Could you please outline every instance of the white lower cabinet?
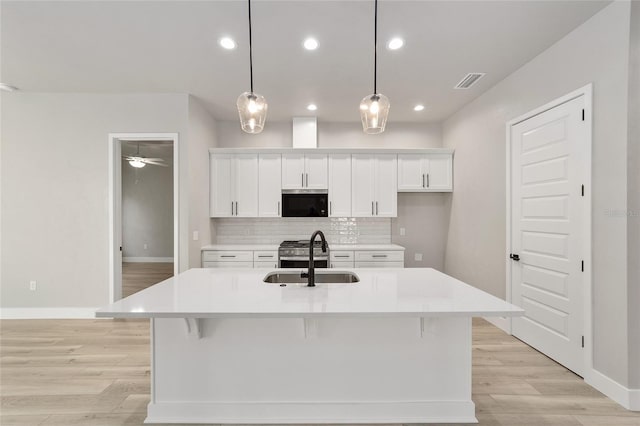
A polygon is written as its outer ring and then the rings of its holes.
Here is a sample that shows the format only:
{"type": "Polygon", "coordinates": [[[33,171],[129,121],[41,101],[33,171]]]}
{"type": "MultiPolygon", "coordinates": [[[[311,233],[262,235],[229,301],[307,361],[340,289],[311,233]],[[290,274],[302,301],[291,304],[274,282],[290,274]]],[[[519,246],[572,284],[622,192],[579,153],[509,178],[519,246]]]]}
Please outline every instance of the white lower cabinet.
{"type": "Polygon", "coordinates": [[[253,268],[268,268],[277,269],[278,267],[278,261],[276,260],[274,261],[257,261],[253,263],[253,268]]]}
{"type": "Polygon", "coordinates": [[[210,261],[203,261],[203,267],[206,268],[253,268],[253,262],[249,262],[243,261],[245,262],[229,261],[218,261],[214,262],[210,261]]]}

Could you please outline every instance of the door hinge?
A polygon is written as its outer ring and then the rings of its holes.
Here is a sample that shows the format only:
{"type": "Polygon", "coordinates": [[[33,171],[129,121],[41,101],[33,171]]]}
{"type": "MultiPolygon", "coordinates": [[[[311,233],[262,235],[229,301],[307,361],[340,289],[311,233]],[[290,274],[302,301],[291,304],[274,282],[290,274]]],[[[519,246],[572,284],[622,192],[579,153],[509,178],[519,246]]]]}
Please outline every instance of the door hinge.
{"type": "Polygon", "coordinates": [[[581,185],[581,196],[584,197],[584,185],[581,185]]]}
{"type": "Polygon", "coordinates": [[[582,109],[582,121],[585,121],[585,109],[582,109]]]}
{"type": "Polygon", "coordinates": [[[581,339],[581,347],[584,348],[584,336],[582,336],[581,339]]]}
{"type": "Polygon", "coordinates": [[[581,263],[581,271],[584,272],[584,260],[582,260],[581,263]]]}

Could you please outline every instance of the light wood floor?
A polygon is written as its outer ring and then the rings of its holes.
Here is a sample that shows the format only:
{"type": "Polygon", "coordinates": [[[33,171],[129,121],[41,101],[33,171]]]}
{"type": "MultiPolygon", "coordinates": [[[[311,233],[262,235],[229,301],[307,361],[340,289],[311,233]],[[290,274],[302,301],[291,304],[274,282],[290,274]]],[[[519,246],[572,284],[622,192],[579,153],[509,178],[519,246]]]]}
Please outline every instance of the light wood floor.
{"type": "Polygon", "coordinates": [[[123,297],[126,297],[173,276],[174,267],[174,263],[133,263],[125,262],[122,266],[122,281],[123,297]]]}
{"type": "MultiPolygon", "coordinates": [[[[149,400],[149,320],[2,320],[0,324],[0,425],[5,426],[19,425],[96,426],[142,425],[149,400]]],[[[555,425],[560,426],[640,426],[640,414],[627,411],[587,385],[574,374],[483,320],[475,320],[473,332],[473,396],[480,425],[523,426],[555,425]]]]}

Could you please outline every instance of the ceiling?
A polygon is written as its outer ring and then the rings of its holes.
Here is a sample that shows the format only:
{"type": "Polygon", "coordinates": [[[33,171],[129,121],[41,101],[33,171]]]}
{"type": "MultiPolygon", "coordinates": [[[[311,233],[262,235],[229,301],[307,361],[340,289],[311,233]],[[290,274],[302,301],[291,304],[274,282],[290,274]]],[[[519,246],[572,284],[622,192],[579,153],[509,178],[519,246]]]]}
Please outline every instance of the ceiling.
{"type": "MultiPolygon", "coordinates": [[[[80,1],[2,1],[1,21],[1,81],[26,91],[45,92],[164,93],[189,93],[199,98],[216,119],[237,120],[235,102],[239,94],[249,89],[247,16],[246,1],[80,1]],[[217,43],[222,36],[230,36],[238,42],[236,50],[224,50],[217,43]]],[[[378,90],[391,99],[390,121],[426,122],[444,119],[550,46],[610,2],[604,1],[415,1],[381,0],[379,6],[378,90]],[[468,90],[452,89],[468,72],[486,72],[486,76],[468,90]],[[405,47],[392,52],[384,46],[393,35],[405,39],[405,47]],[[419,102],[427,106],[423,112],[413,112],[413,106],[419,102]]],[[[252,5],[255,91],[265,96],[269,103],[269,121],[288,121],[292,116],[317,115],[323,121],[359,121],[358,102],[373,91],[373,1],[277,1],[257,0],[252,5]],[[321,44],[316,51],[306,51],[301,47],[304,37],[315,36],[321,44]],[[308,102],[319,105],[315,114],[305,110],[308,102]]]]}

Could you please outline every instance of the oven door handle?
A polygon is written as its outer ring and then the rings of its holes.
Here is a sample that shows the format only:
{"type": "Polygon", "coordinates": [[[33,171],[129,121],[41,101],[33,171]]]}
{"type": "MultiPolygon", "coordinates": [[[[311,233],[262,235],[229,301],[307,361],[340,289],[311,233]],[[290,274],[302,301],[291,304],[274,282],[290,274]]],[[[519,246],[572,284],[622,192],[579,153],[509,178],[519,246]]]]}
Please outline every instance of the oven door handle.
{"type": "MultiPolygon", "coordinates": [[[[292,257],[279,257],[279,260],[290,261],[300,261],[309,262],[308,258],[292,257]]],[[[324,261],[328,260],[328,256],[320,257],[315,257],[314,255],[314,262],[319,261],[324,261]]]]}

